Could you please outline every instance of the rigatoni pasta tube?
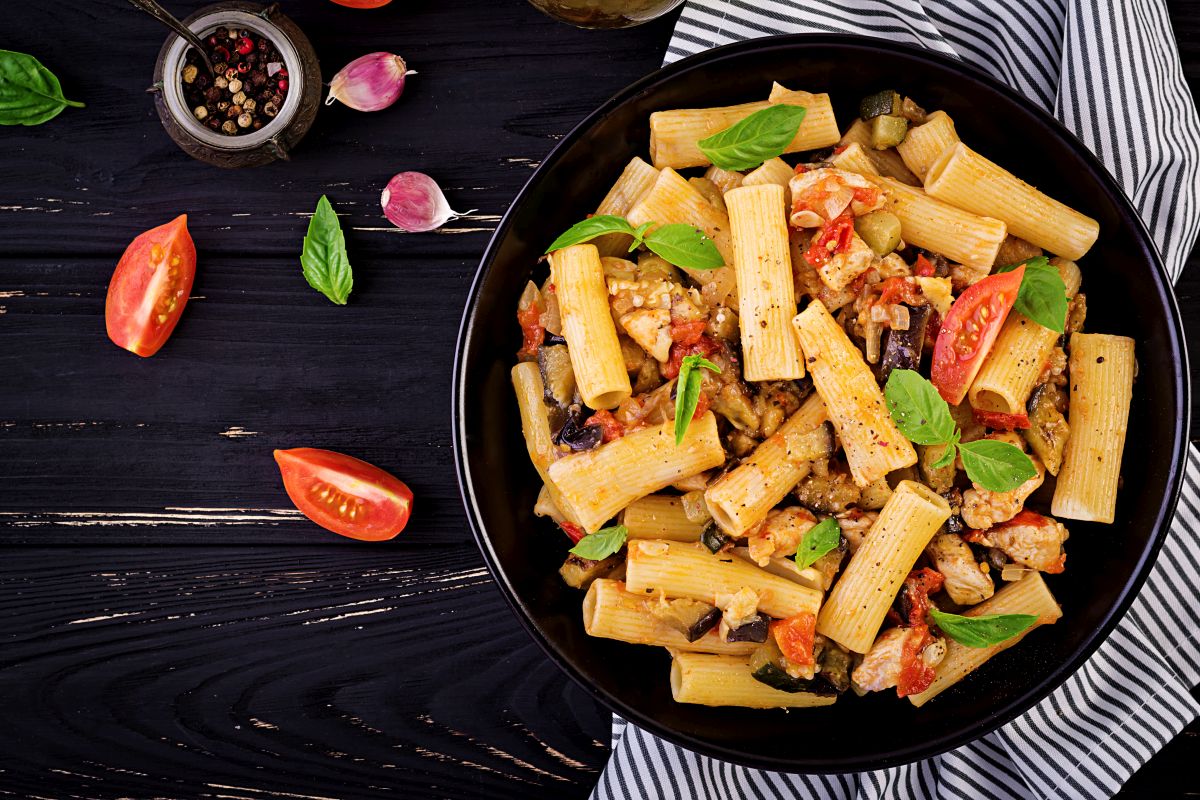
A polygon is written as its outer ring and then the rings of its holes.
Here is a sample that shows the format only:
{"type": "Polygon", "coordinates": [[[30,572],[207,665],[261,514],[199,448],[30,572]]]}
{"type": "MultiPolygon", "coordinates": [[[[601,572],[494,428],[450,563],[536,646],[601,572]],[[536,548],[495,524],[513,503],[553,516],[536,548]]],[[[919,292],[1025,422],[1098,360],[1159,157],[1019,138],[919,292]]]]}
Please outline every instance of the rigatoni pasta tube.
{"type": "Polygon", "coordinates": [[[675,652],[673,656],[670,679],[673,698],[676,702],[712,706],[732,706],[754,708],[794,708],[832,705],[838,699],[836,694],[823,695],[807,692],[786,692],[769,686],[753,677],[747,657],[684,652],[675,652]]]}
{"type": "Polygon", "coordinates": [[[824,404],[819,394],[812,394],[801,406],[774,434],[759,444],[749,457],[706,489],[705,499],[714,520],[724,532],[739,537],[761,522],[767,515],[810,471],[812,459],[822,456],[810,445],[828,441],[827,430],[819,430],[827,418],[824,404]]]}
{"type": "Polygon", "coordinates": [[[952,119],[944,112],[939,110],[928,115],[925,122],[921,125],[910,128],[904,140],[896,145],[896,149],[907,167],[919,178],[923,180],[932,165],[946,149],[959,141],[952,119]]]}
{"type": "Polygon", "coordinates": [[[770,184],[744,185],[725,194],[734,244],[734,267],[738,292],[744,379],[748,381],[781,380],[797,379],[805,375],[797,340],[789,323],[797,310],[788,239],[788,226],[782,185],[770,184]]]}
{"type": "Polygon", "coordinates": [[[1121,460],[1126,437],[1129,411],[1136,365],[1134,340],[1126,337],[1101,334],[1073,333],[1070,338],[1070,394],[1068,420],[1070,428],[1051,508],[1055,517],[1110,523],[1114,521],[1121,460]]]}
{"type": "Polygon", "coordinates": [[[814,386],[824,402],[827,414],[839,435],[853,479],[858,486],[865,486],[893,471],[917,463],[917,455],[912,445],[898,430],[887,408],[882,391],[861,353],[819,300],[814,300],[793,321],[814,386]]]}
{"type": "Polygon", "coordinates": [[[744,177],[742,173],[734,171],[725,170],[714,165],[709,167],[704,173],[704,177],[713,183],[723,193],[727,192],[740,186],[744,177]]]}
{"type": "MultiPolygon", "coordinates": [[[[1036,323],[1018,311],[1012,310],[967,394],[972,408],[984,411],[1018,415],[1024,413],[1030,394],[1061,334],[1036,323]]],[[[1054,259],[1069,296],[1073,296],[1080,286],[1081,276],[1079,268],[1073,261],[1054,259]]]]}
{"type": "Polygon", "coordinates": [[[562,457],[549,466],[548,475],[576,513],[578,523],[588,532],[594,531],[636,499],[660,490],[682,479],[723,464],[725,459],[713,412],[707,412],[691,422],[682,442],[676,446],[673,421],[635,431],[592,450],[562,457]]]}
{"type": "MultiPolygon", "coordinates": [[[[625,216],[638,199],[652,187],[658,176],[659,170],[635,156],[626,166],[617,180],[597,208],[595,214],[625,216]]],[[[614,233],[599,237],[593,241],[602,256],[625,256],[632,241],[632,237],[626,234],[614,233]]]]}
{"type": "Polygon", "coordinates": [[[560,312],[563,337],[567,340],[568,350],[578,389],[585,404],[594,409],[613,409],[631,395],[632,389],[609,306],[607,286],[599,254],[595,246],[587,243],[559,249],[550,255],[551,270],[560,312]]]}
{"type": "Polygon", "coordinates": [[[662,646],[676,650],[734,655],[747,655],[760,645],[750,642],[724,642],[715,629],[691,643],[681,632],[658,618],[648,608],[646,604],[656,602],[656,596],[629,592],[621,581],[599,578],[591,584],[583,600],[583,618],[585,631],[591,636],[612,639],[635,644],[662,646]]]}
{"type": "Polygon", "coordinates": [[[801,90],[790,90],[775,81],[768,98],[771,104],[797,105],[805,108],[805,117],[796,135],[783,152],[791,153],[827,147],[835,144],[839,141],[840,133],[834,114],[830,96],[826,93],[812,93],[801,90]]]}
{"type": "Polygon", "coordinates": [[[904,163],[899,154],[893,149],[877,150],[872,146],[869,125],[860,119],[856,119],[839,141],[839,147],[858,143],[864,155],[874,165],[876,174],[891,177],[909,186],[921,186],[921,181],[904,163]]]}
{"type": "Polygon", "coordinates": [[[783,197],[785,209],[790,209],[790,180],[795,174],[794,169],[780,158],[774,158],[766,161],[757,168],[747,173],[741,183],[742,186],[749,186],[769,184],[776,184],[785,188],[783,197]]]}
{"type": "Polygon", "coordinates": [[[736,309],[736,283],[733,271],[734,256],[728,214],[708,201],[700,191],[672,169],[663,169],[653,185],[627,213],[627,219],[634,227],[651,222],[656,226],[679,223],[688,224],[701,230],[711,238],[726,265],[712,270],[684,270],[705,289],[705,294],[718,301],[729,299],[736,309]]]}
{"type": "Polygon", "coordinates": [[[821,592],[766,571],[731,554],[713,554],[702,544],[638,539],[627,542],[626,585],[631,592],[648,594],[661,591],[669,598],[690,598],[714,604],[717,595],[730,595],[747,586],[759,595],[758,609],[775,618],[786,618],[801,613],[817,613],[820,607],[821,592]]]}
{"type": "Polygon", "coordinates": [[[905,479],[899,483],[829,595],[818,618],[816,630],[854,652],[864,653],[869,650],[900,587],[931,538],[950,516],[950,508],[946,500],[925,485],[905,479]]]}
{"type": "Polygon", "coordinates": [[[687,517],[681,496],[654,494],[635,500],[625,508],[621,515],[621,522],[627,529],[629,538],[666,539],[677,541],[698,541],[708,521],[692,521],[687,517]]]}
{"type": "Polygon", "coordinates": [[[854,142],[847,145],[840,151],[831,156],[829,161],[835,168],[864,175],[880,175],[880,172],[859,143],[854,142]]]}
{"type": "Polygon", "coordinates": [[[1078,259],[1087,253],[1098,237],[1099,222],[1050,197],[960,142],[945,150],[930,167],[925,179],[925,189],[928,194],[969,211],[1003,220],[1012,234],[1065,258],[1078,259]]]}
{"type": "Polygon", "coordinates": [[[553,443],[546,405],[544,401],[544,385],[536,362],[521,362],[514,366],[510,373],[518,404],[522,430],[530,460],[544,483],[544,488],[560,514],[574,522],[579,522],[568,500],[562,496],[549,476],[548,466],[558,456],[553,443]]]}
{"type": "Polygon", "coordinates": [[[1061,609],[1038,572],[1029,572],[1019,580],[1005,585],[990,598],[962,613],[969,617],[997,614],[1026,614],[1038,617],[1034,625],[1018,635],[998,644],[982,648],[968,647],[946,637],[947,651],[942,661],[937,665],[935,679],[925,691],[907,696],[914,706],[921,706],[961,680],[998,653],[1016,644],[1035,628],[1045,624],[1054,624],[1062,615],[1061,609]]]}
{"type": "Polygon", "coordinates": [[[935,198],[922,191],[889,178],[866,176],[887,192],[884,207],[900,218],[902,239],[909,243],[943,255],[953,261],[979,268],[991,268],[1007,232],[1006,223],[998,219],[982,216],[935,198]]]}

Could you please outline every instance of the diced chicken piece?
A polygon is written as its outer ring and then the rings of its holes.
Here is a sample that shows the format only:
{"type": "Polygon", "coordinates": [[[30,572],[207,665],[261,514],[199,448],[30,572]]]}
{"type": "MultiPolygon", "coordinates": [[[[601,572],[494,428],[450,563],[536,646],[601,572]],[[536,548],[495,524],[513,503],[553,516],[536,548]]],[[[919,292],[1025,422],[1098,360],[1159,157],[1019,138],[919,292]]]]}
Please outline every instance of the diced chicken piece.
{"type": "Polygon", "coordinates": [[[783,557],[793,555],[805,533],[815,526],[817,521],[814,515],[803,507],[789,507],[784,509],[770,511],[762,524],[749,535],[747,542],[750,557],[760,566],[765,567],[773,556],[783,557]]]}
{"type": "Polygon", "coordinates": [[[664,362],[669,359],[672,342],[671,331],[671,311],[666,309],[636,309],[621,316],[619,321],[627,334],[657,361],[664,362]]]}
{"type": "Polygon", "coordinates": [[[818,227],[842,214],[849,207],[855,217],[883,207],[884,193],[865,178],[855,173],[832,168],[819,168],[797,174],[788,182],[793,200],[790,222],[793,227],[818,227]]]}
{"type": "Polygon", "coordinates": [[[1015,562],[1035,570],[1055,574],[1063,572],[1066,555],[1062,546],[1069,536],[1066,527],[1058,521],[1025,509],[1010,520],[986,530],[975,531],[968,535],[970,541],[999,549],[1015,562]]]}
{"type": "Polygon", "coordinates": [[[973,605],[991,597],[994,592],[994,584],[988,573],[983,571],[980,564],[976,562],[969,546],[959,536],[952,534],[937,534],[927,547],[925,553],[933,560],[935,567],[945,577],[944,588],[954,602],[960,605],[973,605]]]}
{"type": "Polygon", "coordinates": [[[982,488],[977,484],[963,493],[963,504],[961,514],[963,521],[970,529],[983,530],[1012,519],[1020,512],[1026,499],[1044,482],[1045,468],[1038,458],[1030,457],[1037,471],[1036,475],[1009,492],[992,492],[982,488]]]}
{"type": "Polygon", "coordinates": [[[836,515],[843,535],[847,542],[849,552],[853,554],[859,547],[878,517],[878,512],[872,511],[864,511],[857,509],[851,509],[844,513],[836,515]]]}
{"type": "Polygon", "coordinates": [[[841,291],[866,271],[871,268],[875,260],[875,254],[862,238],[856,233],[851,233],[849,245],[845,251],[832,254],[826,262],[818,267],[818,273],[823,283],[834,291],[841,291]]]}
{"type": "Polygon", "coordinates": [[[908,277],[912,275],[911,267],[897,254],[893,252],[886,255],[875,264],[875,267],[878,271],[881,279],[885,279],[893,277],[908,277]]]}
{"type": "Polygon", "coordinates": [[[717,607],[722,610],[722,622],[732,628],[737,628],[755,619],[758,614],[759,595],[750,587],[741,587],[737,592],[732,594],[718,593],[715,598],[717,607]]]}
{"type": "Polygon", "coordinates": [[[929,672],[945,657],[945,642],[930,636],[927,626],[921,625],[907,628],[898,627],[889,629],[879,636],[851,676],[853,684],[862,692],[881,691],[892,687],[909,688],[900,686],[902,680],[906,680],[908,671],[929,672]],[[917,661],[921,663],[906,663],[906,661],[917,661]]]}

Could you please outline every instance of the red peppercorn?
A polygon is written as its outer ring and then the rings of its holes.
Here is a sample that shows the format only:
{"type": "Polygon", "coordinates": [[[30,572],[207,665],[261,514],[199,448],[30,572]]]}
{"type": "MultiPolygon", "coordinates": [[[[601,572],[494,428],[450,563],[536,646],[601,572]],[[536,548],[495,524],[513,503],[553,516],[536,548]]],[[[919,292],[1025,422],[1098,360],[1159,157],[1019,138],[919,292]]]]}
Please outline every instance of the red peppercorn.
{"type": "Polygon", "coordinates": [[[251,53],[255,48],[255,44],[248,36],[243,36],[238,41],[237,46],[237,50],[240,54],[245,55],[251,53]]]}
{"type": "Polygon", "coordinates": [[[288,78],[288,72],[285,67],[281,67],[277,74],[281,78],[288,78]]]}
{"type": "Polygon", "coordinates": [[[238,64],[237,69],[240,74],[245,74],[250,71],[250,66],[247,62],[242,62],[238,64]]]}
{"type": "Polygon", "coordinates": [[[278,84],[280,92],[286,92],[288,88],[288,81],[286,78],[279,80],[278,84]]]}
{"type": "Polygon", "coordinates": [[[214,61],[228,62],[230,58],[230,53],[228,49],[222,45],[218,45],[213,50],[214,61]]]}

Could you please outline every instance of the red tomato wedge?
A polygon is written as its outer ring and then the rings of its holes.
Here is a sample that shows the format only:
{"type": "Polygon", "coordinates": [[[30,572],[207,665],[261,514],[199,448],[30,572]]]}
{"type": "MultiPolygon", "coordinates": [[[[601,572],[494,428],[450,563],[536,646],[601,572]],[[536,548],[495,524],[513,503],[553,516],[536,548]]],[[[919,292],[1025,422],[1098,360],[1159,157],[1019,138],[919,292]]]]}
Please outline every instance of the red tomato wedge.
{"type": "Polygon", "coordinates": [[[343,454],[315,448],[297,448],[286,450],[274,450],[274,457],[280,469],[288,496],[303,514],[318,525],[342,536],[365,541],[380,541],[393,538],[405,528],[410,515],[413,496],[411,490],[400,480],[376,466],[343,454]]]}
{"type": "Polygon", "coordinates": [[[931,382],[945,400],[953,406],[961,403],[993,344],[1016,299],[1025,269],[1023,265],[1013,271],[989,276],[971,286],[958,297],[943,321],[935,345],[931,368],[931,382]]]}
{"type": "Polygon", "coordinates": [[[105,311],[107,334],[115,344],[140,356],[146,357],[154,355],[168,339],[180,319],[192,288],[196,265],[196,250],[186,226],[186,215],[181,215],[173,221],[142,233],[128,247],[118,263],[108,288],[105,311]]]}

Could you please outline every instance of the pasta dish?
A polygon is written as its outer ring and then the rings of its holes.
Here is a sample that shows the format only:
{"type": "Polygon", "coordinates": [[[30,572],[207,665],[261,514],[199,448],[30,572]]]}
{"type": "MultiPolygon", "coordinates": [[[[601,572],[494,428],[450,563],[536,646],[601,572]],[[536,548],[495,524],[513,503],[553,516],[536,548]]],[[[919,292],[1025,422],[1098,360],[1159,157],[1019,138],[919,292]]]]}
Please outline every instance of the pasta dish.
{"type": "Polygon", "coordinates": [[[632,158],[595,211],[566,231],[546,231],[548,275],[528,283],[516,305],[523,344],[511,373],[528,453],[543,485],[534,510],[564,532],[562,578],[582,592],[583,625],[589,635],[667,649],[672,694],[679,703],[766,708],[828,706],[844,694],[891,690],[920,707],[1062,612],[1045,577],[1065,570],[1068,520],[1113,523],[1136,364],[1132,338],[1083,331],[1087,308],[1079,264],[1099,236],[1099,223],[1026,183],[959,139],[952,118],[888,89],[863,98],[853,123],[839,128],[829,96],[774,85],[766,100],[719,108],[665,110],[651,114],[647,158],[632,158]]]}

